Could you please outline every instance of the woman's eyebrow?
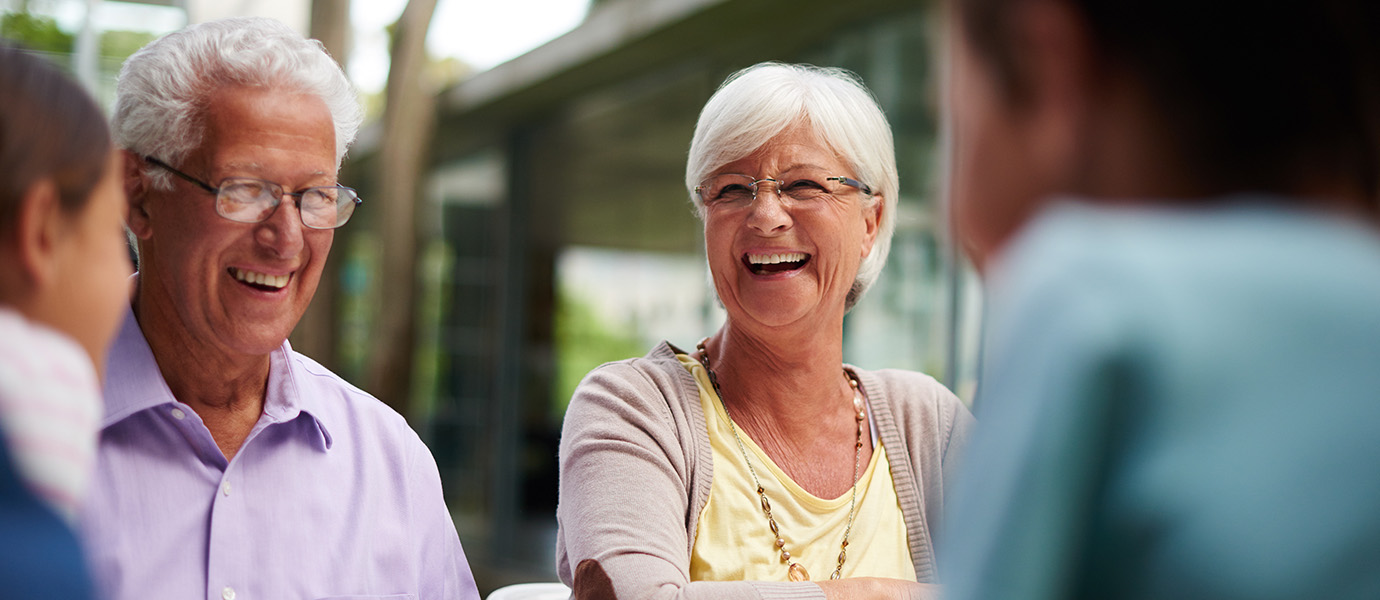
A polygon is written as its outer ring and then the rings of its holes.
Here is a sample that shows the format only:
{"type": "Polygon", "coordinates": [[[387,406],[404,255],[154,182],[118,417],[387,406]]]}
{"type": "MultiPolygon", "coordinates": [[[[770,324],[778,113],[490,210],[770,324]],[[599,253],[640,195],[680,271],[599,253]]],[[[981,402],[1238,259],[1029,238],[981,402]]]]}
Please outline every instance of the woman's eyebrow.
{"type": "Polygon", "coordinates": [[[812,169],[812,170],[827,171],[828,169],[812,163],[795,163],[782,170],[781,173],[789,173],[797,170],[812,169]]]}

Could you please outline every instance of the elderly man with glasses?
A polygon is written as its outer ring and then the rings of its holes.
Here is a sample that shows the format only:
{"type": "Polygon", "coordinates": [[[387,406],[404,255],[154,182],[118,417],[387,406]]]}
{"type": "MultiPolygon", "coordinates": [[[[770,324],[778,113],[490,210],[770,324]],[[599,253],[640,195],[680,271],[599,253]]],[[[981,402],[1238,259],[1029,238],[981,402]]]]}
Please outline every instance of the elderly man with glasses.
{"type": "Polygon", "coordinates": [[[346,223],[360,201],[353,189],[337,185],[337,169],[363,118],[357,97],[339,68],[320,47],[280,24],[266,19],[233,19],[197,25],[157,40],[131,57],[120,74],[113,125],[117,143],[125,149],[129,228],[137,240],[139,263],[130,310],[107,364],[106,402],[96,479],[81,525],[95,579],[108,598],[478,598],[475,584],[444,501],[438,471],[430,452],[399,414],[295,351],[285,342],[315,293],[336,228],[346,223]]]}

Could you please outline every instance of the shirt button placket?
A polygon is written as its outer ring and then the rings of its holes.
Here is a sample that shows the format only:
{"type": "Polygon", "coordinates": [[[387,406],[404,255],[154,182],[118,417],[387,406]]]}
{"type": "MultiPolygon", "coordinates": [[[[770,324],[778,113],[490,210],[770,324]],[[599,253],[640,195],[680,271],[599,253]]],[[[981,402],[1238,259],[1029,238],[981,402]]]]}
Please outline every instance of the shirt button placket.
{"type": "Polygon", "coordinates": [[[229,583],[235,581],[244,582],[240,579],[245,576],[244,560],[234,535],[245,530],[242,497],[244,489],[240,486],[232,486],[231,479],[236,470],[233,465],[222,476],[219,484],[212,489],[213,498],[209,538],[208,575],[209,582],[222,582],[218,591],[214,583],[207,589],[207,597],[213,599],[219,596],[220,600],[235,600],[239,595],[235,586],[229,583]]]}

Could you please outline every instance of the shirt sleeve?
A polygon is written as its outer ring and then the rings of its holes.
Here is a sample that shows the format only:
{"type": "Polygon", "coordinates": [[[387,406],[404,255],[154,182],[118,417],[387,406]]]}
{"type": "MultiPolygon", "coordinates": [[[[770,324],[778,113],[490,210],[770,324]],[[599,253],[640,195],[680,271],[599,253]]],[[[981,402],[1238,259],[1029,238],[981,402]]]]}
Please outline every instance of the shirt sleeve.
{"type": "Polygon", "coordinates": [[[941,547],[943,578],[949,600],[1008,598],[1038,600],[1075,597],[1106,467],[1109,462],[1118,408],[1131,392],[1130,375],[1132,344],[1125,291],[1118,291],[1115,274],[1078,267],[1034,272],[1012,282],[997,281],[992,287],[984,363],[976,407],[979,426],[966,452],[952,499],[950,519],[941,547]]]}
{"type": "Polygon", "coordinates": [[[413,524],[420,551],[419,600],[479,600],[480,596],[455,526],[444,500],[438,468],[430,451],[419,439],[413,439],[416,448],[411,457],[410,478],[413,487],[414,509],[413,524]]]}
{"type": "Polygon", "coordinates": [[[680,438],[663,393],[643,374],[627,363],[617,363],[596,369],[577,389],[568,408],[563,428],[560,457],[558,567],[561,580],[573,588],[576,598],[614,597],[648,599],[691,599],[824,598],[821,588],[809,583],[741,582],[689,582],[689,498],[692,473],[686,457],[693,441],[680,438]]]}

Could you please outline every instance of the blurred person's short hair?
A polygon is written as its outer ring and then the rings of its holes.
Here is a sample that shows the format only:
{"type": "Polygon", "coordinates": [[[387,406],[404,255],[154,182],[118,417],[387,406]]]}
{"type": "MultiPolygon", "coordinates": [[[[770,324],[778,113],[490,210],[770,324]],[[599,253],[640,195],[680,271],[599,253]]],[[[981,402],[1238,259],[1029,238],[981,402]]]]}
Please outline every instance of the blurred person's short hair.
{"type": "Polygon", "coordinates": [[[1022,59],[1012,48],[1013,22],[1021,4],[1034,1],[1057,1],[1070,6],[1085,23],[1103,67],[1132,75],[1144,90],[1187,175],[1206,195],[1242,191],[1294,193],[1321,179],[1353,183],[1380,209],[1380,2],[1369,0],[948,0],[956,5],[964,32],[978,56],[993,70],[1000,90],[1008,101],[1020,106],[1030,83],[1023,78],[1022,59]]]}

